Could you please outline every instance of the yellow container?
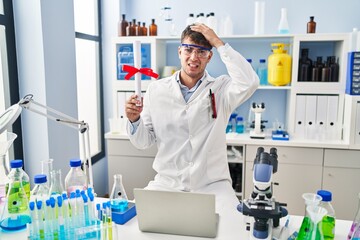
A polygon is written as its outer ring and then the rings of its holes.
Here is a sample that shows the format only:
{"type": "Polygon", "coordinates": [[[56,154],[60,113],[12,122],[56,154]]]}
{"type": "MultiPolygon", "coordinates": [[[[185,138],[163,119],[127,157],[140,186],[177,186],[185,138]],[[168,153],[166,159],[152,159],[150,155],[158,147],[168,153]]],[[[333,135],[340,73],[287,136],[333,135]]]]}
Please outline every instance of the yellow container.
{"type": "Polygon", "coordinates": [[[284,49],[285,45],[284,43],[271,43],[273,55],[272,53],[268,58],[268,83],[275,86],[283,86],[289,84],[291,80],[291,57],[288,53],[287,55],[287,50],[284,49]]]}

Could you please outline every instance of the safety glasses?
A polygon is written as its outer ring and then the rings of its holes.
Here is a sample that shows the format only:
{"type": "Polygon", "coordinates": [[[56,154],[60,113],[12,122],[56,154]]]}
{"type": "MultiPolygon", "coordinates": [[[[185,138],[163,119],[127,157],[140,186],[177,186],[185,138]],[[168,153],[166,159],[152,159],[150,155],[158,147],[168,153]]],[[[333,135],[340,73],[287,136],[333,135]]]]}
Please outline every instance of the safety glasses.
{"type": "Polygon", "coordinates": [[[212,48],[207,48],[202,46],[191,44],[181,44],[181,46],[179,46],[183,49],[183,53],[187,56],[191,56],[194,51],[196,55],[196,56],[200,58],[206,58],[209,56],[211,49],[212,48]]]}

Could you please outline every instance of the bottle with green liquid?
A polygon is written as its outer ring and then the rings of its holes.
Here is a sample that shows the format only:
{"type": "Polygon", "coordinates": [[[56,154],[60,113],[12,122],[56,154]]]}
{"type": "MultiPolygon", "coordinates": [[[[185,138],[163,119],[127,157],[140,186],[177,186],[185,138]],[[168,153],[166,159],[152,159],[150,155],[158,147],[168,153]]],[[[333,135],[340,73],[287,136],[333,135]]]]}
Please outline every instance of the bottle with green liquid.
{"type": "Polygon", "coordinates": [[[9,182],[6,186],[7,193],[6,197],[6,201],[0,221],[0,227],[7,231],[21,230],[20,229],[26,228],[26,224],[31,221],[30,217],[29,206],[28,208],[29,199],[26,190],[30,188],[29,179],[28,175],[22,170],[22,160],[14,160],[10,162],[11,170],[9,174],[8,173],[9,182]]]}
{"type": "Polygon", "coordinates": [[[332,199],[332,193],[329,191],[324,190],[320,190],[316,193],[322,197],[322,200],[319,205],[327,210],[327,213],[322,220],[321,224],[322,224],[321,228],[324,238],[324,240],[329,240],[334,239],[335,233],[335,222],[336,218],[335,211],[331,203],[332,199]]]}

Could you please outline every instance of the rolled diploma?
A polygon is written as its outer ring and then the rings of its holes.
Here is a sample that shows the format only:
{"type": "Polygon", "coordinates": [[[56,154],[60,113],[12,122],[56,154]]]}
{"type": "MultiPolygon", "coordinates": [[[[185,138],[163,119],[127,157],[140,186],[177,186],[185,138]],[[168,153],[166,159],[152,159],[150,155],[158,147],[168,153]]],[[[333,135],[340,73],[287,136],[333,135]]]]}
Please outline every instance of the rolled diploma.
{"type": "MultiPolygon", "coordinates": [[[[134,67],[138,69],[142,68],[141,67],[141,42],[139,41],[134,41],[133,44],[133,49],[134,63],[134,67]]],[[[142,105],[141,96],[141,73],[139,72],[138,71],[135,75],[135,93],[137,96],[138,103],[135,105],[140,106],[142,105]]]]}

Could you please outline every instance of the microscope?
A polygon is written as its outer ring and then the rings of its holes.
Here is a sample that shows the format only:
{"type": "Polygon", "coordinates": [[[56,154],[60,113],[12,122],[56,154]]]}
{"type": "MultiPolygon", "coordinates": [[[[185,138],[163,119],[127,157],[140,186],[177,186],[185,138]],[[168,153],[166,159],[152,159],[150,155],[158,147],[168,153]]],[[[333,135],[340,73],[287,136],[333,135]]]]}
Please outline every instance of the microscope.
{"type": "Polygon", "coordinates": [[[251,125],[252,128],[254,128],[254,130],[251,130],[250,133],[250,138],[263,139],[265,138],[265,134],[263,130],[265,127],[265,126],[261,124],[267,122],[266,120],[261,120],[261,115],[265,110],[265,103],[257,104],[254,102],[253,102],[251,107],[251,111],[255,113],[255,119],[254,124],[251,125]]]}
{"type": "Polygon", "coordinates": [[[254,188],[250,198],[241,202],[237,207],[238,211],[243,213],[243,215],[254,217],[254,223],[252,227],[250,225],[251,239],[272,239],[272,227],[279,227],[280,218],[287,216],[288,212],[283,206],[287,205],[275,201],[273,197],[273,188],[272,175],[277,172],[278,163],[277,156],[277,148],[271,148],[270,153],[264,152],[264,147],[259,147],[254,161],[253,172],[253,178],[254,188]]]}

